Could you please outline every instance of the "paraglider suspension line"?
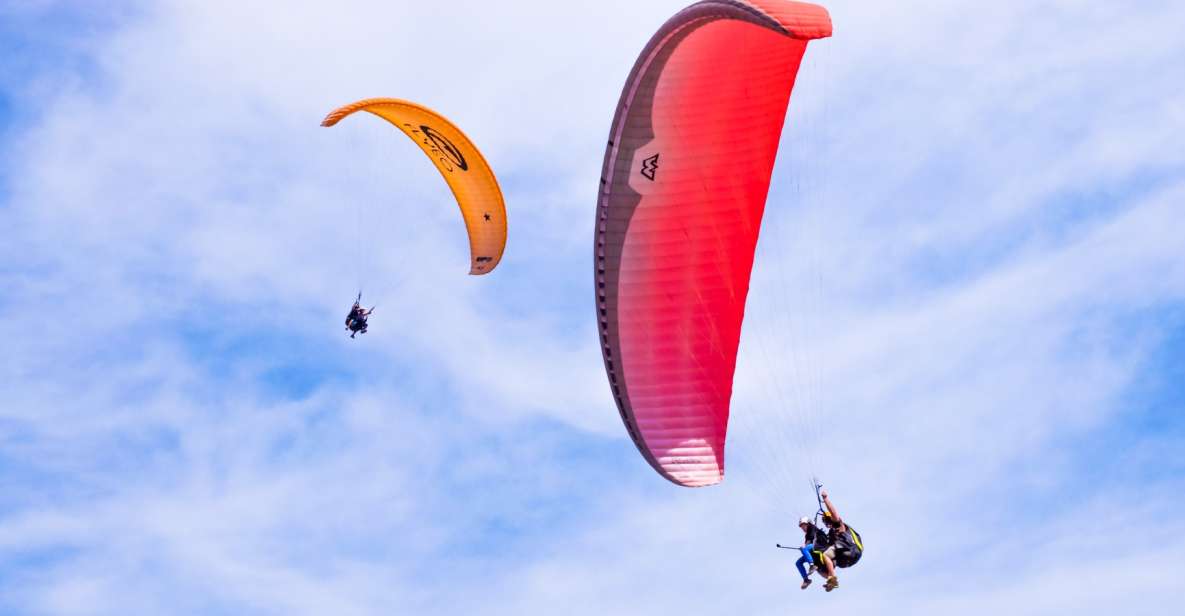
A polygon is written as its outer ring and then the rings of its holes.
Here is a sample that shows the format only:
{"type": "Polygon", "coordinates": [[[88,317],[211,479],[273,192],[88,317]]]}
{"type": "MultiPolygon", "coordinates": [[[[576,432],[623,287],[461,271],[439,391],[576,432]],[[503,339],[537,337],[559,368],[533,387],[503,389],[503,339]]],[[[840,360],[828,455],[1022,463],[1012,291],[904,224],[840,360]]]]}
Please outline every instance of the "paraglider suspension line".
{"type": "Polygon", "coordinates": [[[821,495],[822,483],[816,478],[812,478],[812,483],[816,496],[818,507],[815,517],[816,525],[820,518],[824,513],[824,506],[821,495]]]}

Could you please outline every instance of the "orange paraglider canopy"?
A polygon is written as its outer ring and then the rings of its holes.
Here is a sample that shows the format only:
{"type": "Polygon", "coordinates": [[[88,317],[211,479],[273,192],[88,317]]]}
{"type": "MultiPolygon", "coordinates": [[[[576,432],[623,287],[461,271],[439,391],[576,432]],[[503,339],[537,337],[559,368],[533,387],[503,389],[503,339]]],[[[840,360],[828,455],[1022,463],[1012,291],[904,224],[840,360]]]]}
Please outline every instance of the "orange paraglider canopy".
{"type": "Polygon", "coordinates": [[[354,112],[365,111],[385,119],[408,136],[423,150],[440,172],[452,191],[461,210],[469,236],[471,255],[471,275],[487,274],[497,266],[503,255],[507,237],[507,219],[503,196],[494,173],[478,149],[460,129],[438,113],[412,102],[390,98],[375,98],[363,100],[338,108],[325,117],[321,125],[329,128],[354,112]]]}

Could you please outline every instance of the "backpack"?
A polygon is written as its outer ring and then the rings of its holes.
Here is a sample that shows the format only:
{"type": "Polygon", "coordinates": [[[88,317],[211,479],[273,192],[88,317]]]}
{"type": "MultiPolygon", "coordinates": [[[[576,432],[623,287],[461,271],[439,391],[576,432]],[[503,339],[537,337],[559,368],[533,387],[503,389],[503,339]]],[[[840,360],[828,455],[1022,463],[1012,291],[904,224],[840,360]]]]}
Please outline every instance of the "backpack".
{"type": "Polygon", "coordinates": [[[835,565],[840,568],[847,568],[853,566],[861,559],[863,551],[863,544],[862,539],[858,532],[849,525],[847,529],[851,539],[849,545],[841,546],[837,544],[836,548],[835,565]]]}

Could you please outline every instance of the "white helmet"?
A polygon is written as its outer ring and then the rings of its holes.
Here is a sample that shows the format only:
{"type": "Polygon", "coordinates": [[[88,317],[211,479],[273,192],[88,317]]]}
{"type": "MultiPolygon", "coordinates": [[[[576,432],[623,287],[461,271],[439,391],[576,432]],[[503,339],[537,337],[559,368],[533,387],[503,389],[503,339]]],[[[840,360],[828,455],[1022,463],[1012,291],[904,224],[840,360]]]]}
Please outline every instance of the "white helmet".
{"type": "Polygon", "coordinates": [[[805,524],[809,525],[813,522],[812,521],[809,517],[803,516],[799,521],[799,525],[801,525],[805,524]]]}

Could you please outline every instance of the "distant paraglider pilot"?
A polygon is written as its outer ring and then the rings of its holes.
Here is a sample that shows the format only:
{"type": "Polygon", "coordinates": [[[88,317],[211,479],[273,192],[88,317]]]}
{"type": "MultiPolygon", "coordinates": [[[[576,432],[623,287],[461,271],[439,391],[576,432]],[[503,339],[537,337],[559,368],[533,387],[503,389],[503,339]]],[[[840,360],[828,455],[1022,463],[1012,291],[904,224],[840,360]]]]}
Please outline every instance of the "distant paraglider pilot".
{"type": "Polygon", "coordinates": [[[374,307],[370,309],[364,309],[361,305],[361,292],[351,308],[346,318],[345,323],[346,329],[351,332],[350,338],[354,339],[357,333],[366,334],[368,326],[368,317],[372,314],[374,307]]]}

